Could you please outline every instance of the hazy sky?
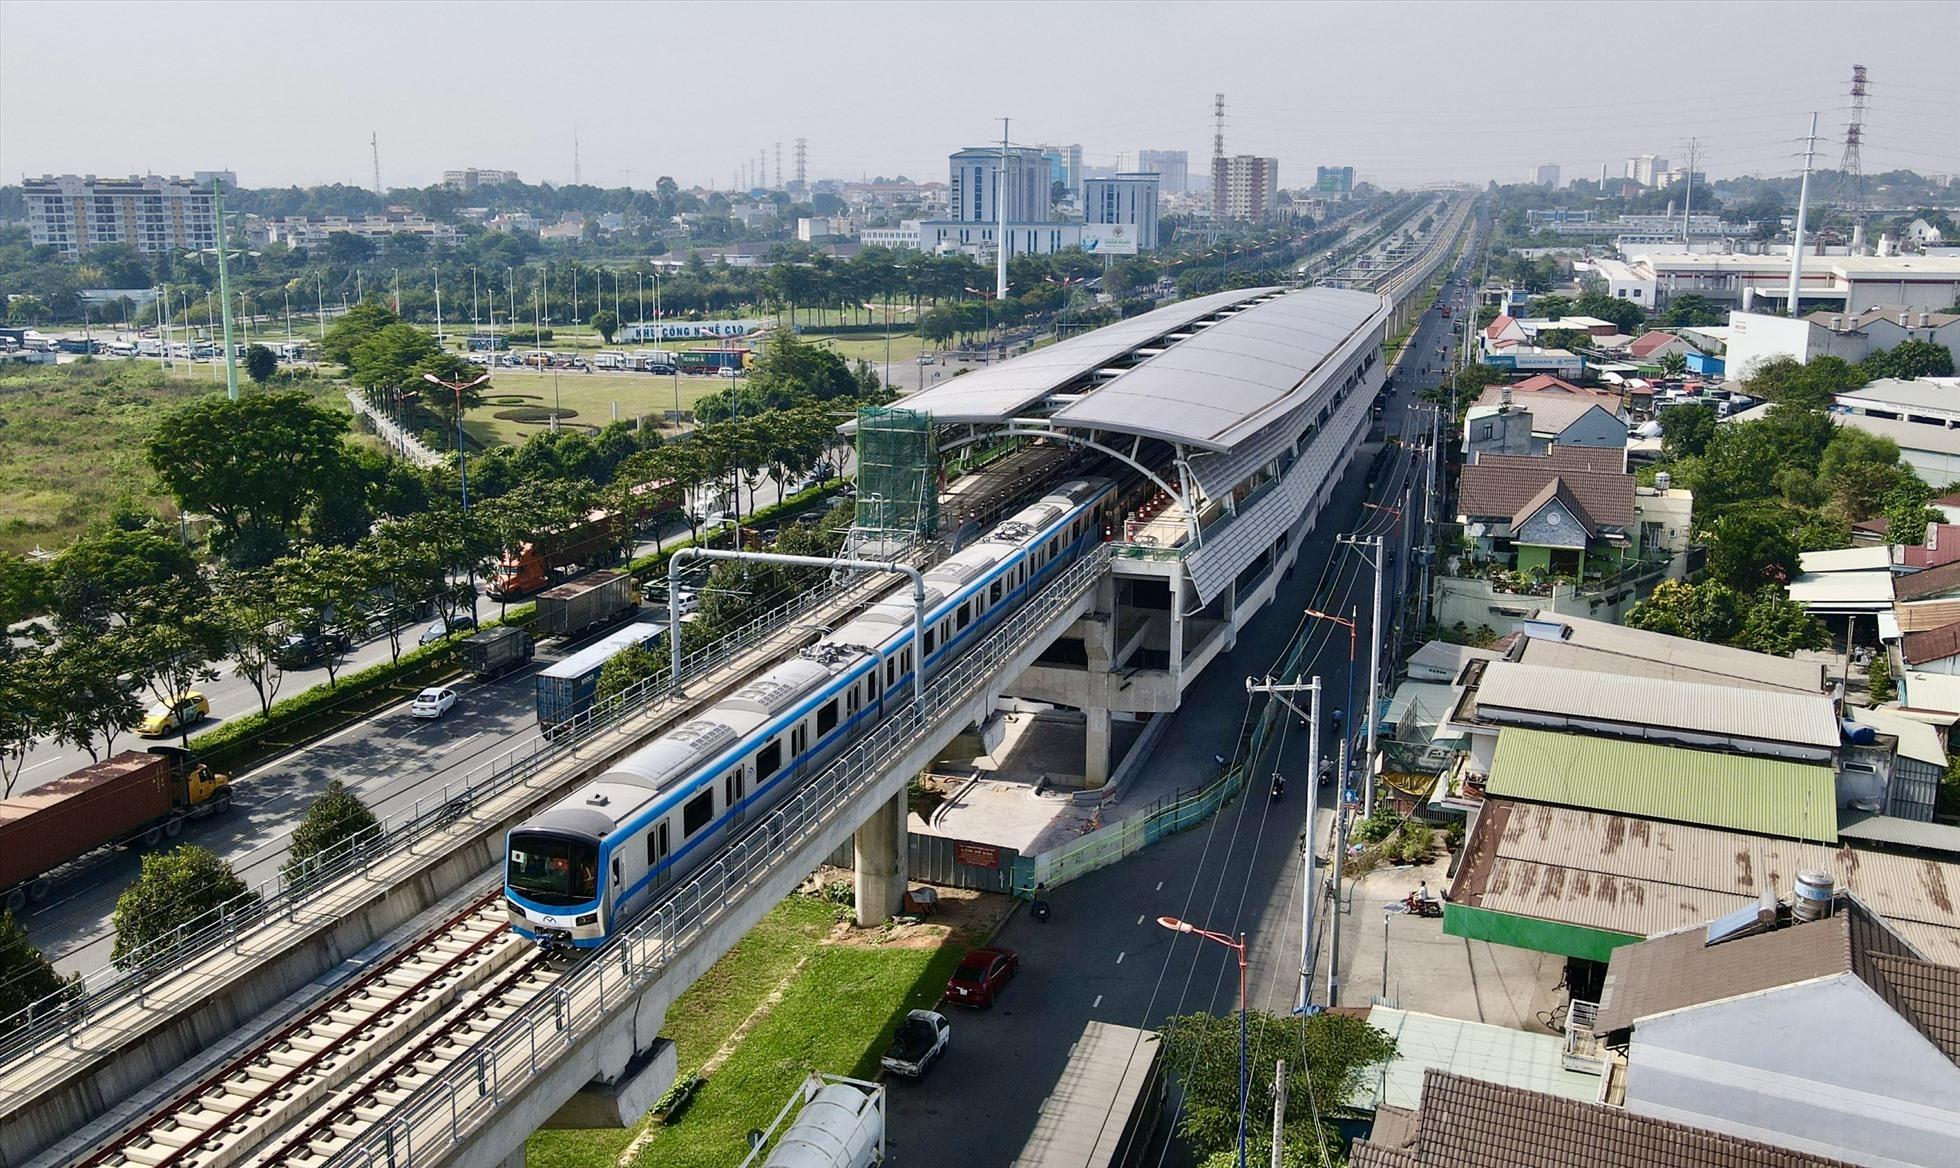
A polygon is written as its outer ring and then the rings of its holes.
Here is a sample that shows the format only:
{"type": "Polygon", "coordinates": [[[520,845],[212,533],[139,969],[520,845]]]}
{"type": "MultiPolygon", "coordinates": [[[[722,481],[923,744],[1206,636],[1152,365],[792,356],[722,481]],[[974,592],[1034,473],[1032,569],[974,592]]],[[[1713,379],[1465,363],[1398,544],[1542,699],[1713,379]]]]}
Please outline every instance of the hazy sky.
{"type": "Polygon", "coordinates": [[[1569,180],[1643,152],[1683,161],[1692,136],[1708,173],[1792,173],[1810,111],[1820,112],[1820,157],[1834,166],[1841,152],[1852,64],[1871,72],[1863,167],[1960,172],[1960,3],[1773,3],[1738,0],[1524,3],[730,3],[199,3],[0,0],[0,182],[48,172],[178,173],[230,167],[245,186],[371,181],[370,132],[378,134],[384,184],[425,186],[449,166],[512,167],[527,181],[570,182],[575,128],[586,183],[649,186],[659,174],[726,189],[740,164],[781,143],[788,178],[794,138],[808,138],[811,178],[895,174],[944,180],[949,150],[997,137],[1008,114],[1015,143],[1081,142],[1092,165],[1132,148],[1189,149],[1197,173],[1210,152],[1212,94],[1225,92],[1227,151],[1277,155],[1282,186],[1305,185],[1317,164],[1354,164],[1360,177],[1392,186],[1444,179],[1518,181],[1536,163],[1558,162],[1569,180]]]}

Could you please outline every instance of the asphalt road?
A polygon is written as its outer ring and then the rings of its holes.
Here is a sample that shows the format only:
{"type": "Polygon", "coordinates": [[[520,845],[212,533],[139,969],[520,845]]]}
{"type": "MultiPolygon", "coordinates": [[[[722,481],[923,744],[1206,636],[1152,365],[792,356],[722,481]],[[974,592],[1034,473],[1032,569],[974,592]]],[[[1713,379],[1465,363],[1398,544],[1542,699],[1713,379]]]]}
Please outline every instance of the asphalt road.
{"type": "MultiPolygon", "coordinates": [[[[1278,766],[1295,779],[1276,801],[1256,786],[1206,823],[1052,891],[1053,918],[1044,925],[1017,911],[996,940],[1022,954],[1022,971],[992,1010],[952,1012],[953,1040],[943,1060],[921,1082],[894,1081],[888,1097],[888,1131],[895,1163],[940,1168],[989,1168],[1010,1163],[1024,1146],[1067,1061],[1068,1049],[1091,1019],[1151,1029],[1177,1013],[1229,1013],[1237,1004],[1236,959],[1221,945],[1167,931],[1155,922],[1161,914],[1251,938],[1249,997],[1253,1008],[1284,1014],[1296,1004],[1301,949],[1299,838],[1306,820],[1307,734],[1295,725],[1285,738],[1278,766]]],[[[1364,655],[1370,577],[1348,563],[1321,580],[1322,565],[1338,559],[1334,536],[1365,527],[1376,512],[1362,509],[1371,446],[1360,452],[1275,600],[1241,632],[1236,648],[1209,666],[1210,683],[1192,687],[1147,766],[1193,787],[1218,773],[1214,755],[1232,755],[1249,708],[1240,679],[1266,674],[1296,631],[1305,606],[1360,607],[1364,655]]],[[[1307,667],[1340,694],[1347,674],[1347,638],[1338,629],[1321,632],[1318,653],[1307,667]]],[[[1403,372],[1383,419],[1391,433],[1399,429],[1417,386],[1437,381],[1403,372]]],[[[1432,310],[1416,331],[1414,354],[1433,354],[1447,341],[1449,323],[1432,310]]],[[[1145,1164],[1187,1165],[1191,1159],[1174,1139],[1145,1164]]],[[[1343,1005],[1368,1002],[1366,978],[1341,997],[1343,1005]]],[[[1264,1050],[1254,1055],[1268,1062],[1288,1052],[1264,1050]]]]}

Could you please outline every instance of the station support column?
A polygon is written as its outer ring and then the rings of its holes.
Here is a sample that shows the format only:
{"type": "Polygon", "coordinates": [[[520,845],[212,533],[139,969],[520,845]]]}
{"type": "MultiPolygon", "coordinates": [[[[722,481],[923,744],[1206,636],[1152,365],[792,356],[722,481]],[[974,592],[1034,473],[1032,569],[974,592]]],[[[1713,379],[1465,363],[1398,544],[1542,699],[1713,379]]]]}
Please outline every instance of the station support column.
{"type": "Polygon", "coordinates": [[[907,791],[902,787],[893,797],[875,811],[854,833],[854,886],[857,923],[859,927],[874,927],[882,924],[899,911],[907,882],[907,791]]]}

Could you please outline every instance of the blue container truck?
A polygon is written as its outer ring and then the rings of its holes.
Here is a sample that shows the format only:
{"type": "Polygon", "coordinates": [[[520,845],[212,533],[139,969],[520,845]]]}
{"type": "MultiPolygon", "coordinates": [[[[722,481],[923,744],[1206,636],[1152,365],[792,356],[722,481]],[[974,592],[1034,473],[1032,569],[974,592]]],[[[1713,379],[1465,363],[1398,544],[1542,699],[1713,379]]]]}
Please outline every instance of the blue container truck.
{"type": "Polygon", "coordinates": [[[664,626],[641,622],[627,625],[608,634],[596,642],[541,672],[536,679],[536,711],[540,728],[548,732],[590,709],[594,703],[601,672],[607,662],[629,647],[653,648],[666,631],[664,626]]]}

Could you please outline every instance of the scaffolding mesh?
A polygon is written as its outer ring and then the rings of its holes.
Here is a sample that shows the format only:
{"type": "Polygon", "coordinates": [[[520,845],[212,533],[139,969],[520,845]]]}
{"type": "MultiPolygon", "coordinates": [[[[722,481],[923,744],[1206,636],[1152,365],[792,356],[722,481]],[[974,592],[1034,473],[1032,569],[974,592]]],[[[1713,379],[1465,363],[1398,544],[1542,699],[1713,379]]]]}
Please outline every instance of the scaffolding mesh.
{"type": "Polygon", "coordinates": [[[939,520],[939,493],[930,414],[918,411],[868,406],[859,410],[857,430],[857,504],[851,539],[854,556],[892,559],[936,537],[939,520]]]}

